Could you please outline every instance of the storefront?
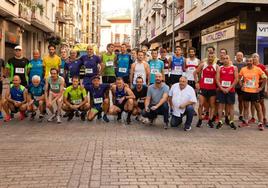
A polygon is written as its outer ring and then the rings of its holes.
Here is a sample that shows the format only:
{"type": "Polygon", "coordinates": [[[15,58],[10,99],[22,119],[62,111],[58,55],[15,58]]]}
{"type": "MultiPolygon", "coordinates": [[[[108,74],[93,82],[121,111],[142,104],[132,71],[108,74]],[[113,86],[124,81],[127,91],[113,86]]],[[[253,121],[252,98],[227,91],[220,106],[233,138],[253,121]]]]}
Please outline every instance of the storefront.
{"type": "MultiPolygon", "coordinates": [[[[218,56],[219,56],[219,52],[221,48],[223,48],[227,49],[231,59],[233,59],[235,55],[235,38],[236,34],[235,29],[235,25],[232,25],[227,27],[201,36],[201,57],[202,59],[206,57],[207,54],[206,49],[208,46],[212,46],[215,48],[217,55],[218,56]]],[[[205,33],[207,31],[203,29],[201,33],[205,33]]]]}
{"type": "Polygon", "coordinates": [[[268,22],[258,22],[257,24],[256,41],[256,50],[260,56],[260,60],[262,64],[268,65],[268,22]]]}

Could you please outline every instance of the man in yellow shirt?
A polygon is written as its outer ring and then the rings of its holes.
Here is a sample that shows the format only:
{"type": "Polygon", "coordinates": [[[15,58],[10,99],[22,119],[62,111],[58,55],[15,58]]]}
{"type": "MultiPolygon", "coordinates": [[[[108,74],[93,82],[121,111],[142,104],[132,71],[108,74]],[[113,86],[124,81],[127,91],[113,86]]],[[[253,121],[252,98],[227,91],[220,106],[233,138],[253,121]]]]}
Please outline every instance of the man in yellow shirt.
{"type": "Polygon", "coordinates": [[[49,55],[45,56],[43,59],[43,64],[45,71],[45,78],[47,78],[49,76],[51,68],[55,68],[59,70],[60,72],[60,67],[61,61],[60,57],[56,55],[56,46],[53,44],[49,44],[48,48],[49,52],[49,55]]]}

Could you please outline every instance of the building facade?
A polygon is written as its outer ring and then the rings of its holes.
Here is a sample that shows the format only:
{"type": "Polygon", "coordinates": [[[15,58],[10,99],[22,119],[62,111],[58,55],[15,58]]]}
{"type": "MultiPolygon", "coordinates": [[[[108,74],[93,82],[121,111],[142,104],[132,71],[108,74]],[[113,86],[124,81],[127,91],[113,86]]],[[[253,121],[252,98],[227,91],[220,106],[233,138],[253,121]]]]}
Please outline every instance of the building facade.
{"type": "Polygon", "coordinates": [[[141,29],[140,44],[150,43],[154,47],[162,46],[167,47],[171,47],[171,38],[170,34],[174,31],[175,33],[175,44],[182,46],[186,56],[187,54],[187,49],[192,46],[196,47],[198,55],[201,59],[206,56],[206,46],[214,46],[218,53],[220,48],[226,48],[231,58],[234,58],[235,52],[240,51],[247,55],[257,52],[261,55],[261,60],[264,64],[268,64],[268,39],[267,41],[268,4],[267,0],[183,0],[175,1],[175,26],[173,31],[172,23],[171,24],[172,9],[170,5],[174,0],[163,0],[157,1],[164,5],[161,11],[155,12],[152,8],[155,1],[143,0],[141,3],[140,10],[142,19],[140,23],[141,29]]]}
{"type": "Polygon", "coordinates": [[[13,48],[17,45],[21,45],[23,49],[23,55],[28,58],[31,58],[33,49],[39,49],[41,53],[45,53],[47,48],[47,40],[51,33],[55,32],[55,19],[56,7],[58,6],[58,2],[47,0],[45,4],[42,4],[41,1],[25,0],[9,0],[1,2],[0,7],[0,44],[1,42],[0,51],[0,56],[6,60],[13,56],[14,54],[13,48]]]}

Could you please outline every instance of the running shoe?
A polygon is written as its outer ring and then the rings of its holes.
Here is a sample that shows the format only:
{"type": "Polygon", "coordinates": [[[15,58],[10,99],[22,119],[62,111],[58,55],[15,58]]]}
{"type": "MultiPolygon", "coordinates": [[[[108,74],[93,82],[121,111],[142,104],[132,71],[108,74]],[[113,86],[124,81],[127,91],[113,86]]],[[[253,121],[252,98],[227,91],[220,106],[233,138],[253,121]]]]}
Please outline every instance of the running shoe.
{"type": "Polygon", "coordinates": [[[235,122],[230,122],[230,127],[235,130],[237,129],[237,128],[234,123],[235,122]]]}
{"type": "Polygon", "coordinates": [[[258,126],[258,128],[260,131],[264,131],[264,127],[262,123],[261,122],[258,126]]]}
{"type": "Polygon", "coordinates": [[[19,117],[20,120],[24,120],[25,118],[25,113],[24,112],[20,112],[19,117]]]}
{"type": "Polygon", "coordinates": [[[103,120],[108,123],[110,121],[105,113],[103,116],[103,120]]]}
{"type": "Polygon", "coordinates": [[[220,120],[216,126],[216,129],[221,129],[223,125],[223,122],[221,121],[220,120]]]}
{"type": "Polygon", "coordinates": [[[202,120],[200,118],[197,123],[196,127],[200,127],[199,128],[202,126],[202,120]]]}
{"type": "Polygon", "coordinates": [[[53,114],[49,119],[47,119],[48,122],[52,122],[54,119],[55,121],[56,115],[57,114],[53,114]]]}
{"type": "Polygon", "coordinates": [[[257,122],[256,121],[256,120],[253,116],[248,122],[249,124],[257,122]]]}
{"type": "Polygon", "coordinates": [[[9,122],[11,119],[11,115],[6,115],[4,119],[4,122],[9,122]]]}
{"type": "Polygon", "coordinates": [[[61,118],[61,116],[59,115],[57,115],[57,122],[58,124],[62,123],[61,118]]]}

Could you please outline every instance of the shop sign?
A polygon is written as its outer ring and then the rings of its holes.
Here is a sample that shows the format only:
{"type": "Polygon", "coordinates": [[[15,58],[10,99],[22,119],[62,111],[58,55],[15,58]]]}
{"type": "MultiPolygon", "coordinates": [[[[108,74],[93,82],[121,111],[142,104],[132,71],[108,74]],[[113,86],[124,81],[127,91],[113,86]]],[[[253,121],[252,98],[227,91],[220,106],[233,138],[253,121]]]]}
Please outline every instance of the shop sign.
{"type": "Polygon", "coordinates": [[[268,37],[268,23],[257,23],[257,36],[266,37],[268,37]]]}
{"type": "Polygon", "coordinates": [[[226,28],[209,34],[202,36],[202,45],[216,42],[229,39],[235,37],[235,26],[231,26],[231,27],[226,28]]]}
{"type": "Polygon", "coordinates": [[[15,34],[11,32],[5,32],[5,42],[11,43],[14,44],[19,44],[19,37],[15,34]]]}

